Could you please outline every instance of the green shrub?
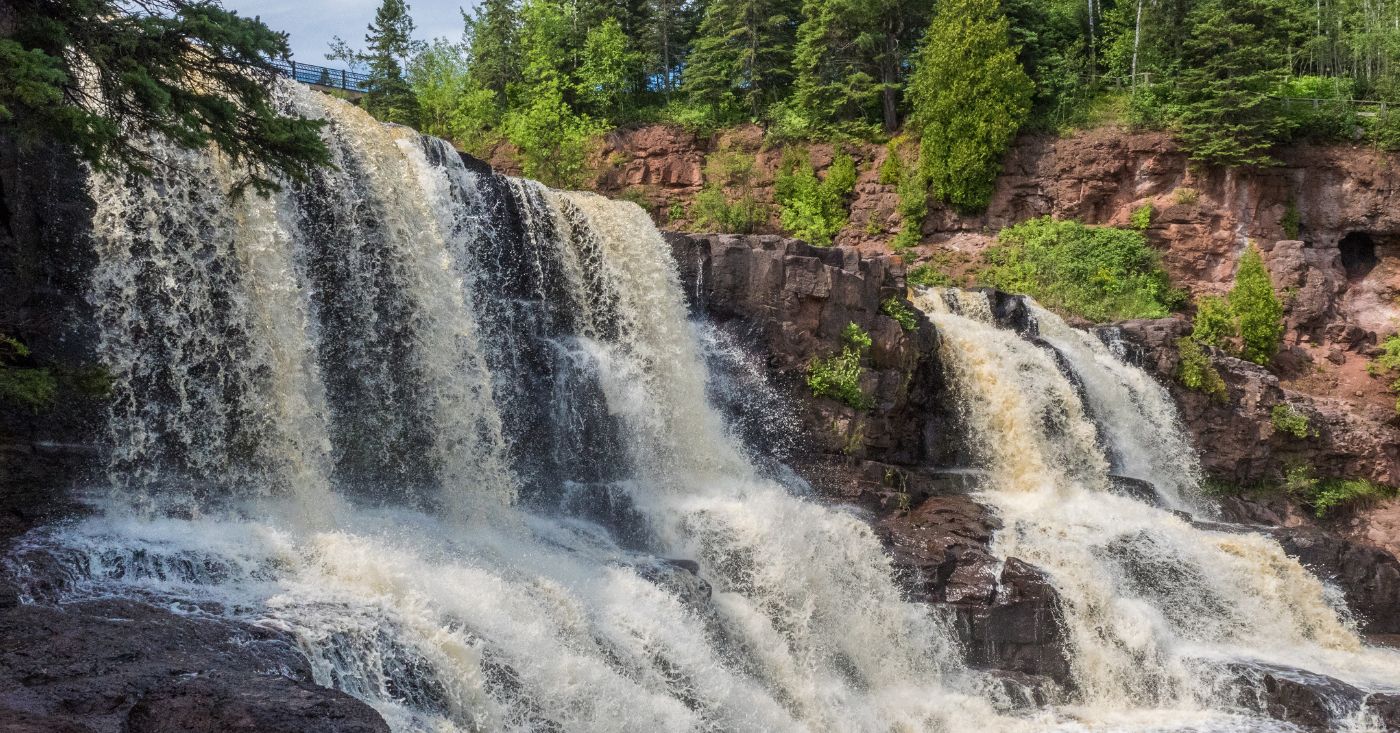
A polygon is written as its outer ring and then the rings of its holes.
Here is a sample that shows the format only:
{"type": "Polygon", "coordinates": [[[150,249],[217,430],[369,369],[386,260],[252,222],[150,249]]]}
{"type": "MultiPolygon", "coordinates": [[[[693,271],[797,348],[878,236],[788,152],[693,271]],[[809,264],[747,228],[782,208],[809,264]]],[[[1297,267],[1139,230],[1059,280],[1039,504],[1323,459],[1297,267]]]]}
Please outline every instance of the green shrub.
{"type": "Polygon", "coordinates": [[[1354,81],[1338,77],[1328,77],[1304,75],[1289,78],[1283,82],[1277,96],[1296,99],[1317,100],[1313,102],[1287,102],[1281,111],[1293,126],[1292,137],[1297,138],[1317,138],[1326,140],[1349,139],[1360,122],[1355,108],[1350,101],[1354,96],[1354,81]]]}
{"type": "Polygon", "coordinates": [[[737,151],[718,151],[707,156],[704,172],[705,185],[695,198],[692,211],[696,226],[701,229],[713,229],[727,233],[750,233],[767,217],[764,208],[754,197],[753,190],[754,156],[737,151]]]}
{"type": "Polygon", "coordinates": [[[906,166],[897,186],[897,212],[900,218],[901,228],[892,244],[895,251],[902,251],[918,245],[922,240],[922,223],[927,214],[927,186],[917,166],[906,166]]]}
{"type": "Polygon", "coordinates": [[[1130,218],[1130,224],[1133,229],[1140,231],[1144,231],[1150,227],[1154,213],[1154,209],[1151,203],[1146,203],[1133,211],[1130,218]]]}
{"type": "Polygon", "coordinates": [[[953,279],[948,275],[930,264],[922,264],[910,269],[906,276],[906,280],[909,285],[919,287],[950,287],[955,285],[953,279]]]}
{"type": "Polygon", "coordinates": [[[814,359],[808,367],[807,384],[814,396],[832,398],[857,409],[870,409],[874,401],[861,389],[860,380],[862,373],[861,358],[873,343],[869,335],[855,323],[850,323],[843,332],[842,337],[844,344],[840,353],[824,358],[814,359]]]}
{"type": "Polygon", "coordinates": [[[58,388],[58,380],[51,369],[27,363],[30,353],[28,347],[17,339],[0,334],[0,403],[16,404],[36,411],[52,403],[58,388]]]}
{"type": "Polygon", "coordinates": [[[1222,377],[1198,342],[1188,337],[1178,339],[1177,344],[1180,360],[1177,371],[1177,378],[1182,384],[1191,389],[1202,392],[1220,401],[1228,400],[1228,389],[1222,377]]]}
{"type": "Polygon", "coordinates": [[[881,313],[893,318],[901,327],[905,331],[912,331],[917,329],[918,323],[915,313],[899,298],[892,296],[881,302],[881,313]]]}
{"type": "Polygon", "coordinates": [[[1287,403],[1278,403],[1271,410],[1271,423],[1276,430],[1293,436],[1300,439],[1314,437],[1318,434],[1311,426],[1308,416],[1287,403]]]}
{"type": "Polygon", "coordinates": [[[1228,296],[1229,306],[1238,326],[1241,343],[1241,357],[1262,365],[1269,363],[1278,351],[1284,333],[1283,306],[1274,290],[1258,249],[1251,245],[1241,258],[1234,285],[1228,296]]]}
{"type": "Polygon", "coordinates": [[[1237,335],[1238,328],[1228,303],[1224,298],[1217,296],[1204,296],[1198,300],[1191,338],[1201,344],[1223,349],[1230,349],[1232,341],[1237,335]]]}
{"type": "Polygon", "coordinates": [[[824,179],[818,179],[805,149],[789,148],[783,157],[775,182],[775,196],[780,208],[780,221],[786,231],[817,246],[828,246],[848,221],[847,200],[854,187],[857,175],[854,160],[845,152],[837,153],[824,179]]]}
{"type": "Polygon", "coordinates": [[[680,202],[673,202],[668,209],[668,222],[676,222],[685,219],[685,206],[680,202]]]}
{"type": "Polygon", "coordinates": [[[900,138],[890,140],[886,147],[886,155],[878,170],[878,182],[883,185],[895,185],[901,181],[903,164],[899,148],[900,138]]]}
{"type": "MultiPolygon", "coordinates": [[[[1381,345],[1382,353],[1370,362],[1367,367],[1368,373],[1374,376],[1396,376],[1388,388],[1394,393],[1400,396],[1400,334],[1391,334],[1381,345]]],[[[1395,407],[1396,411],[1400,413],[1400,398],[1398,398],[1395,407]]]]}
{"type": "Polygon", "coordinates": [[[1286,236],[1290,239],[1296,240],[1300,236],[1301,230],[1301,214],[1295,202],[1290,199],[1286,205],[1284,214],[1281,220],[1281,227],[1284,231],[1286,236]]]}
{"type": "Polygon", "coordinates": [[[1196,189],[1189,187],[1179,187],[1173,191],[1174,200],[1179,204],[1184,205],[1192,205],[1198,202],[1199,193],[1196,189]]]}
{"type": "Polygon", "coordinates": [[[1317,518],[1324,518],[1336,509],[1344,507],[1353,507],[1396,496],[1395,489],[1377,484],[1365,479],[1326,479],[1317,482],[1306,502],[1311,505],[1317,518]]]}
{"type": "Polygon", "coordinates": [[[1046,217],[1030,220],[1001,231],[997,244],[984,253],[989,265],[978,275],[984,283],[1011,292],[1028,294],[1050,307],[1060,309],[1097,321],[1165,317],[1179,296],[1173,289],[1142,233],[1109,227],[1087,226],[1075,221],[1059,221],[1046,217]]]}

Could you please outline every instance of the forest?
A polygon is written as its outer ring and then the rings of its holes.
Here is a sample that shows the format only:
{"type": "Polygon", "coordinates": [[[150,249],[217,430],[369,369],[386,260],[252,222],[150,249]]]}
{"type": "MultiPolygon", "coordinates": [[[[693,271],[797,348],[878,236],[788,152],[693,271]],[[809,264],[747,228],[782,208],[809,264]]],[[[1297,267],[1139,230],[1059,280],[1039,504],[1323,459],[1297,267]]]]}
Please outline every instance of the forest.
{"type": "Polygon", "coordinates": [[[330,56],[369,70],[367,108],[381,119],[410,124],[479,154],[506,140],[518,152],[525,174],[563,185],[578,182],[592,137],[615,126],[664,121],[704,131],[746,122],[762,123],[770,140],[885,140],[903,132],[919,142],[914,184],[949,204],[974,210],[985,203],[1004,148],[1018,131],[1060,131],[1112,121],[1141,128],[1170,129],[1198,162],[1234,166],[1268,165],[1277,144],[1299,139],[1358,141],[1395,149],[1400,142],[1400,2],[1391,0],[944,0],[931,4],[881,0],[485,0],[465,16],[462,38],[415,42],[411,8],[402,0],[384,0],[361,47],[340,40],[330,56]]]}

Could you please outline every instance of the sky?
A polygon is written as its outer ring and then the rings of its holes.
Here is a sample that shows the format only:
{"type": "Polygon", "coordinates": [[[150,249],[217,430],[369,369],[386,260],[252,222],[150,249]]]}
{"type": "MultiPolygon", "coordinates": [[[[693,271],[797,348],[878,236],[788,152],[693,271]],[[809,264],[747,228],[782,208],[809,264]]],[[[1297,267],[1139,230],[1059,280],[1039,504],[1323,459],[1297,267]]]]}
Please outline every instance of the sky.
{"type": "MultiPolygon", "coordinates": [[[[367,25],[372,21],[381,0],[224,0],[224,6],[244,16],[258,16],[272,29],[288,32],[294,60],[305,63],[337,67],[341,62],[329,62],[325,59],[332,37],[338,35],[357,48],[362,48],[367,25]]],[[[470,9],[475,5],[475,0],[409,0],[410,13],[416,24],[416,36],[424,41],[441,36],[455,41],[460,39],[463,28],[459,7],[470,9]]]]}

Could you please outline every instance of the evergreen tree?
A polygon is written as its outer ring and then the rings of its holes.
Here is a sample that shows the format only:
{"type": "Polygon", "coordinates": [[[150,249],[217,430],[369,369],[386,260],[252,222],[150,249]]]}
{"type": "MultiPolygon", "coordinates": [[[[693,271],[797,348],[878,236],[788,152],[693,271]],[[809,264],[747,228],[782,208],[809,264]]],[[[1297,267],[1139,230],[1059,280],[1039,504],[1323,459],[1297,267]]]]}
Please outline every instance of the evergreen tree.
{"type": "Polygon", "coordinates": [[[475,15],[469,18],[464,14],[470,61],[470,76],[473,87],[490,91],[498,108],[503,111],[507,103],[507,91],[510,85],[519,79],[521,67],[518,45],[520,20],[514,0],[484,0],[476,7],[475,15]]]}
{"type": "Polygon", "coordinates": [[[909,15],[914,11],[901,0],[806,0],[803,5],[802,22],[798,29],[794,60],[796,75],[792,107],[808,118],[810,127],[817,127],[824,123],[864,120],[874,116],[882,121],[885,131],[893,132],[898,125],[898,98],[906,51],[910,43],[906,28],[919,26],[909,15]]]}
{"type": "Polygon", "coordinates": [[[72,147],[80,157],[101,170],[149,174],[152,161],[130,141],[152,133],[189,149],[213,145],[250,170],[242,184],[264,191],[275,189],[278,174],[298,179],[330,159],[317,131],[322,123],[284,114],[273,106],[270,95],[277,73],[270,62],[288,57],[286,36],[207,0],[147,0],[138,7],[114,0],[9,0],[0,6],[0,131],[28,145],[49,139],[72,147]],[[81,58],[81,70],[71,64],[81,58]]]}
{"type": "Polygon", "coordinates": [[[369,68],[363,107],[378,119],[403,124],[414,124],[417,106],[412,90],[404,73],[404,66],[423,45],[410,38],[415,28],[405,0],[383,0],[365,38],[367,49],[362,52],[351,50],[343,40],[335,37],[329,58],[340,58],[349,63],[363,63],[369,68]]]}
{"type": "Polygon", "coordinates": [[[1298,16],[1291,0],[1201,0],[1187,17],[1191,32],[1183,44],[1183,67],[1176,90],[1180,110],[1176,124],[1182,143],[1196,160],[1225,165],[1256,165],[1273,163],[1269,150],[1286,137],[1293,126],[1276,95],[1290,71],[1290,53],[1296,50],[1299,37],[1298,16]]]}
{"type": "Polygon", "coordinates": [[[1273,288],[1270,277],[1258,249],[1251,244],[1241,258],[1232,289],[1228,296],[1228,304],[1236,320],[1242,347],[1241,355],[1246,359],[1262,365],[1270,362],[1278,351],[1284,332],[1283,307],[1273,288]]]}
{"type": "Polygon", "coordinates": [[[672,94],[678,90],[682,65],[698,24],[700,4],[683,0],[650,0],[649,21],[641,36],[646,40],[641,49],[643,64],[643,73],[667,102],[671,100],[672,94]]]}
{"type": "Polygon", "coordinates": [[[792,51],[795,35],[797,13],[794,0],[710,0],[685,65],[683,89],[694,105],[706,105],[716,110],[719,117],[731,112],[746,112],[754,118],[762,117],[768,107],[782,97],[792,79],[792,51]]]}
{"type": "Polygon", "coordinates": [[[991,195],[1002,156],[1029,111],[1033,84],[1017,60],[1017,49],[1010,44],[1008,23],[996,0],[945,0],[938,8],[915,61],[908,96],[912,104],[911,124],[921,137],[919,171],[934,196],[964,210],[984,207],[991,195]]]}

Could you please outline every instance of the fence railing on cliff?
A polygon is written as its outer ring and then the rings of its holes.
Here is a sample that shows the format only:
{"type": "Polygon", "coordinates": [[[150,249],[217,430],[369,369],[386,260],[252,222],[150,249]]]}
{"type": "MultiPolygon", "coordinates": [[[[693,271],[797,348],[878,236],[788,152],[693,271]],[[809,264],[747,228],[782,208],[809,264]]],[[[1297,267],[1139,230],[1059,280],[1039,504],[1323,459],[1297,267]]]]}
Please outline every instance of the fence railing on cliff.
{"type": "Polygon", "coordinates": [[[367,92],[368,75],[356,72],[291,61],[287,62],[274,61],[272,65],[285,76],[302,83],[357,93],[367,92]]]}

